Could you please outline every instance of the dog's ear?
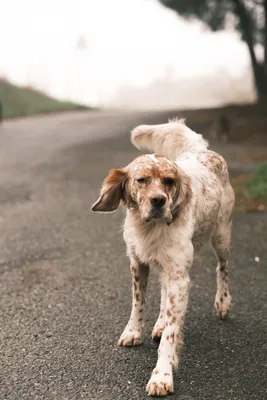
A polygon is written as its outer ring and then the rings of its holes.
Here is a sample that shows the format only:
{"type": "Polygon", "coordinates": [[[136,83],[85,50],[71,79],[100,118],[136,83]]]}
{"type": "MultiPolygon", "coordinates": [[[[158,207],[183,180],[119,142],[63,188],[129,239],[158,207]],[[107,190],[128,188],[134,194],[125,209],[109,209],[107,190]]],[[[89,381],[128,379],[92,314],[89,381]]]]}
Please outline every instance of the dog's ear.
{"type": "Polygon", "coordinates": [[[92,207],[92,211],[104,212],[108,212],[115,211],[118,207],[120,203],[124,196],[125,187],[128,175],[126,169],[114,169],[109,172],[103,183],[99,199],[96,202],[92,207]]]}
{"type": "Polygon", "coordinates": [[[175,205],[172,213],[173,217],[173,220],[177,218],[177,216],[182,214],[183,211],[186,207],[188,203],[189,203],[192,196],[191,181],[190,177],[183,171],[179,170],[179,184],[177,190],[175,202],[175,205]]]}

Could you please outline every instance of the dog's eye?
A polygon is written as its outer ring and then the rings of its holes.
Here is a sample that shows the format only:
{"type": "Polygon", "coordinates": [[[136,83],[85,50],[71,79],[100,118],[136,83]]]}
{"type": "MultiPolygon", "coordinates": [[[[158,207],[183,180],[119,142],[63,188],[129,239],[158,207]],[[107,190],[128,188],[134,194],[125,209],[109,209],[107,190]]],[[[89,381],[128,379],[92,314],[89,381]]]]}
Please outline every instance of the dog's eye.
{"type": "Polygon", "coordinates": [[[163,179],[163,181],[164,185],[171,186],[174,184],[174,179],[169,177],[167,177],[163,179]]]}
{"type": "Polygon", "coordinates": [[[136,180],[139,184],[143,184],[146,183],[147,179],[148,178],[143,177],[141,178],[136,179],[136,180]]]}

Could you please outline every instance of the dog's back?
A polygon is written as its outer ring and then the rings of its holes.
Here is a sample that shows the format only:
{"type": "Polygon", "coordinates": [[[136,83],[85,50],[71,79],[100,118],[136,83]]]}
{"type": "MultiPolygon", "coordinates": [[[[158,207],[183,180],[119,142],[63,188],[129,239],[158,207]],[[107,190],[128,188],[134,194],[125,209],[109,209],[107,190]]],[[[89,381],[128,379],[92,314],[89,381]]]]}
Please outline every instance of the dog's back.
{"type": "Polygon", "coordinates": [[[229,182],[229,176],[226,162],[223,157],[213,151],[209,150],[209,145],[202,135],[195,132],[186,126],[183,119],[177,119],[165,124],[155,125],[141,125],[132,130],[131,139],[134,146],[140,150],[148,150],[170,158],[176,161],[181,168],[190,175],[191,179],[195,180],[194,187],[202,186],[203,181],[215,179],[213,186],[216,182],[225,187],[229,182]]]}

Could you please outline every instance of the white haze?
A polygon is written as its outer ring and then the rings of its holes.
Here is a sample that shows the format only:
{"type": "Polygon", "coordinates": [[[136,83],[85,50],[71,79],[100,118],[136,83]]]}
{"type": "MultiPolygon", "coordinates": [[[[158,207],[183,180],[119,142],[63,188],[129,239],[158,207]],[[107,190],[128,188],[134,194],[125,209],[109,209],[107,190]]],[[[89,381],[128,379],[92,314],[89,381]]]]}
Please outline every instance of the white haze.
{"type": "Polygon", "coordinates": [[[246,45],[240,41],[236,34],[223,32],[212,34],[199,23],[189,23],[180,18],[173,12],[163,7],[155,0],[13,0],[0,0],[1,19],[0,30],[0,75],[6,77],[16,83],[34,86],[56,97],[92,104],[111,106],[147,108],[152,107],[198,107],[229,102],[252,101],[255,97],[246,45]],[[81,36],[85,38],[85,48],[78,50],[76,44],[81,36]]]}

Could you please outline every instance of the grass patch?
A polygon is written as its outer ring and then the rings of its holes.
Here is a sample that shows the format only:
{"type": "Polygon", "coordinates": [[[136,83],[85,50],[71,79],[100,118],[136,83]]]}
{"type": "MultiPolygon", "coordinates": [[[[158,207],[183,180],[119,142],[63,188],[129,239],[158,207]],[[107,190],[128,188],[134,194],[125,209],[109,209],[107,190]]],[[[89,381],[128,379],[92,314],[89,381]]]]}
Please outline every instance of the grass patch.
{"type": "Polygon", "coordinates": [[[267,163],[262,165],[252,174],[244,174],[239,176],[232,179],[231,182],[235,191],[236,197],[236,201],[235,210],[238,212],[267,211],[267,163]]]}
{"type": "Polygon", "coordinates": [[[4,79],[0,79],[0,101],[2,105],[2,119],[8,118],[19,117],[32,115],[55,112],[77,110],[89,110],[90,108],[86,106],[66,101],[59,101],[41,92],[30,87],[20,87],[12,84],[4,79]]]}
{"type": "Polygon", "coordinates": [[[253,198],[263,199],[267,198],[267,164],[262,164],[256,171],[253,175],[252,179],[248,182],[247,187],[247,195],[253,198]]]}

